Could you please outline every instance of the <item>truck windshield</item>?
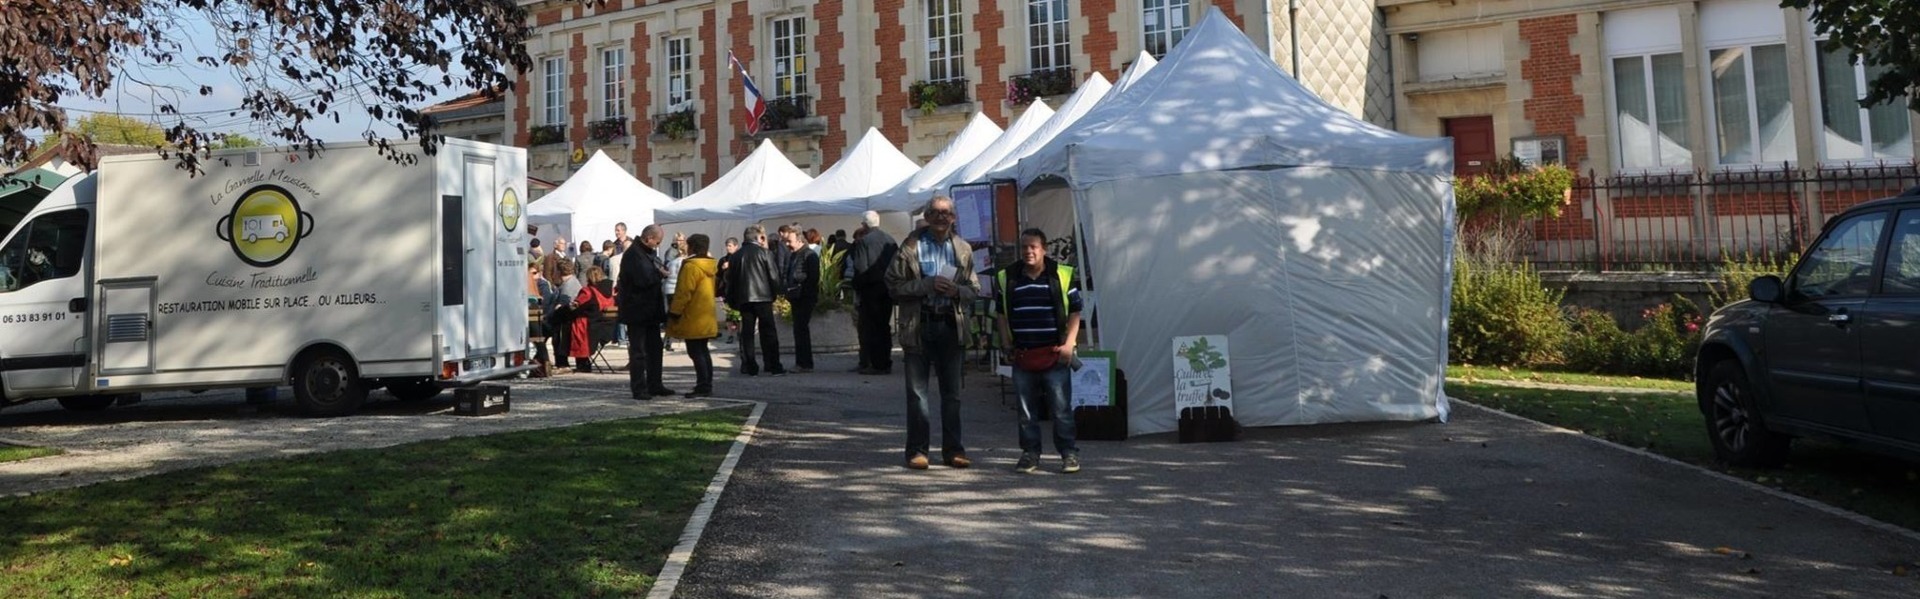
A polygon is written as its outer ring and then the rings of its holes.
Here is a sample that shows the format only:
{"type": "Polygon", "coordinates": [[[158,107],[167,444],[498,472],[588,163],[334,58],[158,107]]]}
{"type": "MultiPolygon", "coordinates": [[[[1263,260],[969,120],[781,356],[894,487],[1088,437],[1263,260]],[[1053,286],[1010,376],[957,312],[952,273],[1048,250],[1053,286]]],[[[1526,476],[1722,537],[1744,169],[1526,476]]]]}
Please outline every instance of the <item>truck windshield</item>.
{"type": "Polygon", "coordinates": [[[86,211],[77,209],[44,214],[25,224],[0,252],[0,292],[9,292],[25,288],[41,281],[70,277],[79,272],[86,246],[87,216],[86,211]]]}

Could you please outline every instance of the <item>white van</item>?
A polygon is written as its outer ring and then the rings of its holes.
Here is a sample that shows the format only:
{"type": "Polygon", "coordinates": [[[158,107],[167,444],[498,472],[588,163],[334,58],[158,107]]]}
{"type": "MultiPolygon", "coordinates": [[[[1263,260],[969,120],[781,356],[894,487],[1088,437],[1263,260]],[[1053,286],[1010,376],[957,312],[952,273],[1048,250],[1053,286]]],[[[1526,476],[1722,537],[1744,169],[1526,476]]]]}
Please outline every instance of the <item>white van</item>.
{"type": "Polygon", "coordinates": [[[339,415],[356,411],[372,389],[384,387],[402,399],[430,398],[445,389],[527,372],[526,235],[521,219],[526,177],[525,149],[448,138],[434,156],[403,144],[399,149],[419,156],[414,164],[399,165],[366,146],[333,147],[314,159],[301,152],[248,149],[215,153],[201,176],[188,178],[171,160],[152,155],[106,157],[95,172],[73,176],[38,203],[0,243],[0,405],[54,397],[71,410],[104,409],[119,395],[154,391],[291,385],[299,408],[311,415],[339,415]]]}

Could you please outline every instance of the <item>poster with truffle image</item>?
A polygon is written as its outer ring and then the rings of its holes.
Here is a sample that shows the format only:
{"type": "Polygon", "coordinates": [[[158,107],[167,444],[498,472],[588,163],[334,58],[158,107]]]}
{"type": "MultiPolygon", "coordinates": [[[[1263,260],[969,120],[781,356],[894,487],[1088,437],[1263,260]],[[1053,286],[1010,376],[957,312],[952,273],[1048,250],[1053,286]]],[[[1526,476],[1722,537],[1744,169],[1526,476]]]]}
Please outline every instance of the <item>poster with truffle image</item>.
{"type": "Polygon", "coordinates": [[[1178,336],[1173,339],[1175,388],[1175,413],[1188,408],[1217,407],[1232,408],[1232,391],[1228,339],[1223,335],[1178,336]]]}

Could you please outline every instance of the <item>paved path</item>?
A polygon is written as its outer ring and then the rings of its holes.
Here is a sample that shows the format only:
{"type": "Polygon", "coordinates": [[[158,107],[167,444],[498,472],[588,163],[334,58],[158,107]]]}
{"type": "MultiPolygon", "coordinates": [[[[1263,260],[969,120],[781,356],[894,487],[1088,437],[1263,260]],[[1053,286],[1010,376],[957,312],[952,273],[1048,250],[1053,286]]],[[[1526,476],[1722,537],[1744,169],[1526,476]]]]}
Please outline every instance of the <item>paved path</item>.
{"type": "Polygon", "coordinates": [[[987,377],[970,378],[965,422],[975,469],[915,472],[899,468],[904,410],[899,379],[815,373],[732,394],[771,402],[754,443],[746,453],[678,589],[680,597],[1918,597],[1920,580],[1893,575],[1895,567],[1920,561],[1914,537],[1879,530],[1684,467],[1604,445],[1549,427],[1462,405],[1451,423],[1365,424],[1254,430],[1240,443],[1180,445],[1165,435],[1083,445],[1086,471],[1060,475],[1053,459],[1035,476],[1009,472],[1018,454],[1013,422],[987,377]]]}

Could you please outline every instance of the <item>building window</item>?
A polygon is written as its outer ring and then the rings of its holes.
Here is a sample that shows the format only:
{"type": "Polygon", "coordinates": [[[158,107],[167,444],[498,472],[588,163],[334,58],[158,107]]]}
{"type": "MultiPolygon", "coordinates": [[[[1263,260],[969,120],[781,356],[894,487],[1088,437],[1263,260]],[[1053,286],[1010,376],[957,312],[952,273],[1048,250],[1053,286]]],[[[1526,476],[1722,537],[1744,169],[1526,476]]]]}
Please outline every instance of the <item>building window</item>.
{"type": "Polygon", "coordinates": [[[1688,118],[1685,97],[1685,80],[1682,53],[1612,58],[1616,136],[1620,167],[1625,169],[1684,168],[1691,165],[1691,150],[1688,144],[1688,118]]]}
{"type": "Polygon", "coordinates": [[[547,58],[545,62],[544,72],[545,86],[544,94],[545,124],[550,125],[560,125],[565,123],[566,119],[565,93],[566,83],[566,62],[560,58],[547,58]]]}
{"type": "Polygon", "coordinates": [[[669,111],[677,110],[693,100],[693,39],[688,37],[668,39],[666,46],[667,78],[667,99],[669,111]]]}
{"type": "Polygon", "coordinates": [[[624,99],[625,93],[625,55],[623,49],[614,48],[602,51],[602,115],[606,120],[625,117],[624,99]]]}
{"type": "Polygon", "coordinates": [[[1189,28],[1189,0],[1143,0],[1142,26],[1144,38],[1144,50],[1156,58],[1161,58],[1172,48],[1179,43],[1189,28]]]}
{"type": "Polygon", "coordinates": [[[1029,71],[1042,71],[1068,67],[1071,63],[1069,29],[1068,4],[1065,0],[1029,0],[1027,8],[1029,33],[1029,71]]]}
{"type": "Polygon", "coordinates": [[[1822,129],[1818,140],[1824,160],[1912,159],[1912,139],[1906,97],[1902,97],[1868,108],[1862,108],[1858,101],[1865,96],[1866,83],[1884,73],[1887,68],[1880,66],[1870,67],[1852,62],[1852,51],[1826,40],[1818,40],[1819,57],[1816,65],[1818,82],[1817,92],[1821,109],[1822,129]]]}
{"type": "Polygon", "coordinates": [[[780,99],[807,94],[807,51],[806,20],[804,16],[777,19],[772,22],[774,85],[772,97],[780,99]]]}
{"type": "Polygon", "coordinates": [[[1414,46],[1419,82],[1434,82],[1499,76],[1505,72],[1504,48],[1500,29],[1495,26],[1481,28],[1444,30],[1421,33],[1414,46]]]}
{"type": "Polygon", "coordinates": [[[1719,163],[1725,165],[1785,163],[1794,160],[1796,153],[1785,44],[1770,44],[1709,50],[1712,93],[1711,105],[1714,109],[1719,163]]]}
{"type": "Polygon", "coordinates": [[[683,176],[679,177],[669,177],[663,178],[663,186],[667,195],[676,200],[685,198],[696,192],[694,178],[690,176],[683,176]]]}
{"type": "Polygon", "coordinates": [[[944,81],[964,78],[964,28],[962,24],[963,13],[960,0],[925,0],[926,12],[927,81],[944,81]]]}

